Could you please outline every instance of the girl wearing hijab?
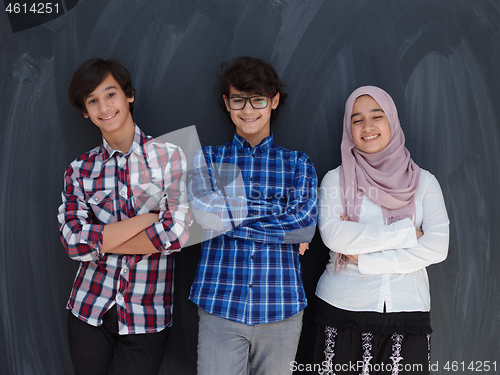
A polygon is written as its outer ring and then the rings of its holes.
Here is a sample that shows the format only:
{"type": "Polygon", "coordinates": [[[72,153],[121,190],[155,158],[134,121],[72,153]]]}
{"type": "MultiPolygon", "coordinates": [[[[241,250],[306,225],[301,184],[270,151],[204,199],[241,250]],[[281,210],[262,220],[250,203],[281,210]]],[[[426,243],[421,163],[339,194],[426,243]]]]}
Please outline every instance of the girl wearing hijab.
{"type": "Polygon", "coordinates": [[[315,316],[316,344],[314,363],[321,365],[314,370],[320,374],[428,374],[430,358],[430,294],[426,267],[443,261],[447,257],[449,237],[449,222],[441,189],[435,177],[415,164],[405,146],[405,139],[392,98],[382,89],[367,85],[354,91],[346,102],[341,149],[342,165],[327,173],[322,181],[319,198],[320,203],[319,228],[322,239],[329,249],[331,258],[317,286],[316,294],[318,298],[315,316]]]}

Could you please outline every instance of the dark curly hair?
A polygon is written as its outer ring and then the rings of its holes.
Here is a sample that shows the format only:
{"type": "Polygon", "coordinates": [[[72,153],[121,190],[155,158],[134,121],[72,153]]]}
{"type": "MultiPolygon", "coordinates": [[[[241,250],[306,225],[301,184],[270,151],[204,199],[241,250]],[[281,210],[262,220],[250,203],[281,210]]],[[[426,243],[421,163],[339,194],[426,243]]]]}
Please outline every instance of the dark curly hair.
{"type": "MultiPolygon", "coordinates": [[[[127,97],[130,98],[134,96],[135,91],[132,85],[130,72],[120,63],[114,60],[106,60],[99,58],[93,58],[86,61],[78,68],[74,74],[68,90],[68,95],[71,105],[80,110],[82,116],[86,114],[85,99],[88,95],[94,91],[97,86],[111,74],[118,83],[127,97]]],[[[130,112],[133,114],[133,103],[129,103],[130,112]]]]}
{"type": "Polygon", "coordinates": [[[231,86],[237,90],[250,94],[274,96],[279,93],[280,97],[278,107],[271,112],[271,120],[277,118],[280,106],[284,105],[288,95],[282,90],[285,86],[280,80],[278,75],[271,65],[261,59],[245,56],[241,56],[221,65],[221,69],[225,69],[219,81],[220,98],[220,104],[224,111],[226,111],[223,95],[229,96],[231,86]]]}

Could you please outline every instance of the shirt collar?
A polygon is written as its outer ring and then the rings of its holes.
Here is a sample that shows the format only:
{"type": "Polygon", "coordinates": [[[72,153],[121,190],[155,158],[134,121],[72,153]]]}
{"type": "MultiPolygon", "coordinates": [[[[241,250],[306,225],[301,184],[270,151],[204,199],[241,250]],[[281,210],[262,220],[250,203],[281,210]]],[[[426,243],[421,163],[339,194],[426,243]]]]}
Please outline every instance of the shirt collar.
{"type": "MultiPolygon", "coordinates": [[[[139,127],[135,124],[134,138],[130,148],[126,155],[130,154],[132,152],[136,153],[142,157],[143,153],[142,146],[146,141],[146,137],[139,127]]],[[[114,150],[105,139],[103,136],[102,141],[104,158],[104,162],[110,159],[115,153],[122,154],[122,152],[118,150],[114,150]]]]}
{"type": "MultiPolygon", "coordinates": [[[[256,149],[260,149],[261,151],[265,151],[271,147],[274,143],[274,138],[272,132],[271,134],[263,139],[259,144],[254,147],[256,149]]],[[[240,150],[250,147],[251,149],[251,146],[246,139],[235,133],[232,143],[235,146],[240,150]]]]}

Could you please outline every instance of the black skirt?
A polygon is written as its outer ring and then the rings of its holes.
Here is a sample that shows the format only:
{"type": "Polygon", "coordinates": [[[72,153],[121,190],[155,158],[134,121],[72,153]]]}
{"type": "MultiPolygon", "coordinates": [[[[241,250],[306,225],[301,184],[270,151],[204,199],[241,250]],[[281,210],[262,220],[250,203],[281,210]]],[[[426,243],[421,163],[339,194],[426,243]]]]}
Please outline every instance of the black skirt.
{"type": "Polygon", "coordinates": [[[296,364],[294,369],[296,374],[301,373],[327,375],[353,375],[366,374],[375,375],[406,374],[425,375],[429,374],[430,352],[430,314],[426,312],[382,313],[372,312],[353,312],[335,308],[317,297],[314,319],[309,336],[307,347],[307,354],[304,362],[296,364]]]}
{"type": "Polygon", "coordinates": [[[314,317],[314,321],[320,325],[336,327],[337,329],[341,329],[351,325],[355,326],[360,332],[367,332],[389,334],[395,333],[404,334],[410,333],[417,334],[429,334],[433,332],[430,323],[430,312],[399,312],[393,313],[361,312],[349,311],[337,308],[331,305],[320,298],[316,297],[316,307],[314,317]]]}

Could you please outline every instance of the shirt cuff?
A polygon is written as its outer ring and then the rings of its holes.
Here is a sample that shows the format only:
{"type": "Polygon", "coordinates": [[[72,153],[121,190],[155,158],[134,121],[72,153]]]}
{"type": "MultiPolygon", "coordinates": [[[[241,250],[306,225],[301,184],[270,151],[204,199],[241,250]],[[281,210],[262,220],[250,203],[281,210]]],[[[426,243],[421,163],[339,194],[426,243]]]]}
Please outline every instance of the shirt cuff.
{"type": "Polygon", "coordinates": [[[418,244],[414,223],[411,219],[407,218],[396,222],[389,226],[389,230],[381,232],[380,237],[380,244],[383,244],[383,248],[388,249],[408,248],[417,246],[418,244]]]}
{"type": "Polygon", "coordinates": [[[152,243],[155,248],[161,253],[165,254],[166,250],[171,246],[171,244],[167,237],[165,230],[162,223],[160,222],[154,224],[150,227],[145,230],[146,234],[152,243]]]}
{"type": "Polygon", "coordinates": [[[90,260],[97,260],[101,256],[100,252],[102,248],[103,238],[103,233],[104,225],[100,224],[84,224],[81,228],[79,235],[79,243],[83,246],[87,246],[94,251],[89,252],[90,260]]]}
{"type": "Polygon", "coordinates": [[[284,243],[284,233],[277,231],[268,231],[263,228],[240,227],[228,232],[228,236],[233,238],[252,241],[256,242],[269,243],[284,243]]]}

